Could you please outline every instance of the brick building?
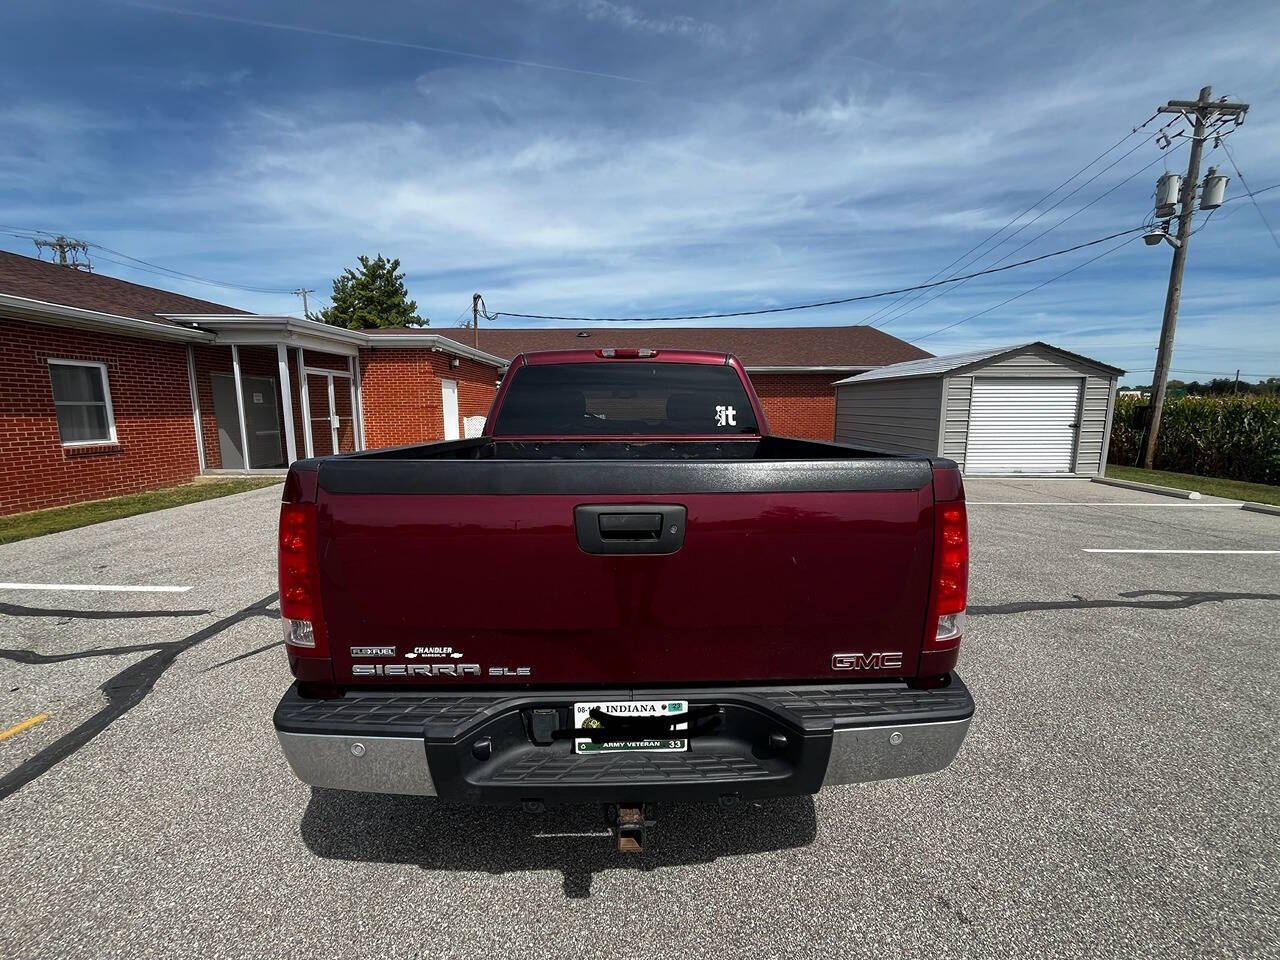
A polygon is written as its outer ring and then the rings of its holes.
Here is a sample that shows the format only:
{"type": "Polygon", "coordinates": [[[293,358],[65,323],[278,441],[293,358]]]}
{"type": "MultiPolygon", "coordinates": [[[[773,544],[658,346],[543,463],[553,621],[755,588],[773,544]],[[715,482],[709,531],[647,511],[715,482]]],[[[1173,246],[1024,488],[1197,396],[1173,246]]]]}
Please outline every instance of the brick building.
{"type": "Polygon", "coordinates": [[[393,339],[292,317],[252,315],[226,306],[0,251],[0,515],[183,483],[202,473],[277,471],[299,457],[459,437],[477,429],[507,361],[426,330],[410,330],[393,339]]]}
{"type": "Polygon", "coordinates": [[[866,326],[782,328],[481,329],[476,347],[471,331],[432,332],[422,329],[352,331],[294,317],[253,315],[230,307],[0,251],[0,515],[183,483],[202,473],[278,471],[299,457],[457,438],[478,433],[508,361],[523,351],[631,346],[727,351],[744,361],[775,433],[828,440],[834,436],[835,381],[872,368],[930,355],[896,338],[866,326]]]}
{"type": "MultiPolygon", "coordinates": [[[[932,356],[912,345],[870,326],[837,326],[833,327],[714,327],[692,328],[653,327],[524,329],[482,327],[477,337],[479,349],[509,360],[522,352],[609,347],[640,347],[720,351],[734,354],[742,361],[762,402],[771,430],[778,434],[831,441],[835,435],[835,382],[877,367],[932,356]]],[[[462,342],[472,343],[469,331],[451,333],[462,342]]],[[[397,331],[383,331],[390,337],[397,331]]]]}

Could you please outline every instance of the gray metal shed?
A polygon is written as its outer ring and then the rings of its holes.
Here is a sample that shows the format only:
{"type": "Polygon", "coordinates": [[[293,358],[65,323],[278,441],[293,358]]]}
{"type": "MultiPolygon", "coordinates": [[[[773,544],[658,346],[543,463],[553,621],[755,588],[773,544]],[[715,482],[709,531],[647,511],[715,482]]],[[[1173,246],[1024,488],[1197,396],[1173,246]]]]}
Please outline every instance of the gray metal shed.
{"type": "Polygon", "coordinates": [[[1117,380],[1125,371],[1039,341],[1014,346],[905,362],[878,368],[837,382],[835,441],[865,448],[950,457],[969,475],[1100,475],[1105,465],[1117,380]]]}

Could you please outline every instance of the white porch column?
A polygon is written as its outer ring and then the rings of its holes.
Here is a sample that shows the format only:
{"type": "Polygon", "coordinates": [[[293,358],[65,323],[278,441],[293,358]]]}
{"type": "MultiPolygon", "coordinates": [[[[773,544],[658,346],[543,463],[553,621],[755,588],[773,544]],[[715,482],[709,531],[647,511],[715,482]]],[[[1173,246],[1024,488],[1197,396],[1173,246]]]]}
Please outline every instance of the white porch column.
{"type": "Polygon", "coordinates": [[[304,362],[303,348],[296,347],[296,363],[299,374],[299,400],[303,426],[305,455],[308,459],[314,456],[313,447],[312,426],[310,412],[308,382],[304,362]]]}
{"type": "Polygon", "coordinates": [[[189,382],[195,434],[195,440],[199,471],[203,474],[206,469],[206,462],[197,382],[196,378],[193,347],[188,345],[186,351],[189,382]]]}
{"type": "Polygon", "coordinates": [[[328,419],[330,434],[330,450],[335,454],[339,452],[339,423],[340,417],[336,411],[335,389],[334,385],[335,377],[326,376],[329,415],[328,419]]]}
{"type": "Polygon", "coordinates": [[[247,472],[252,468],[247,440],[247,430],[245,414],[238,347],[234,343],[231,347],[232,352],[233,372],[238,416],[239,420],[239,431],[242,444],[243,458],[243,469],[247,472]]]}
{"type": "Polygon", "coordinates": [[[287,463],[292,464],[297,458],[290,379],[286,347],[282,343],[277,345],[277,354],[287,457],[287,463]]]}
{"type": "Polygon", "coordinates": [[[356,450],[366,450],[364,431],[363,410],[360,386],[360,380],[361,374],[358,355],[352,355],[349,359],[349,366],[352,376],[352,402],[354,406],[353,416],[356,427],[356,450]]]}

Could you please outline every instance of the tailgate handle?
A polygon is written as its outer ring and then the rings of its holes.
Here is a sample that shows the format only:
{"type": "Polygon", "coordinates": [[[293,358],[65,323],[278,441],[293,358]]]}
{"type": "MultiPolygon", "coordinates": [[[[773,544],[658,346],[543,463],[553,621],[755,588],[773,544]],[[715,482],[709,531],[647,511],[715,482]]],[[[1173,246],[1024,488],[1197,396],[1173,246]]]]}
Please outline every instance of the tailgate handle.
{"type": "Polygon", "coordinates": [[[583,505],[575,508],[575,525],[578,543],[584,552],[595,554],[670,554],[678,551],[683,543],[687,514],[685,506],[645,504],[635,505],[610,504],[606,505],[583,505]]]}
{"type": "Polygon", "coordinates": [[[657,513],[601,513],[598,517],[598,524],[602,540],[656,540],[662,531],[663,516],[657,513]]]}

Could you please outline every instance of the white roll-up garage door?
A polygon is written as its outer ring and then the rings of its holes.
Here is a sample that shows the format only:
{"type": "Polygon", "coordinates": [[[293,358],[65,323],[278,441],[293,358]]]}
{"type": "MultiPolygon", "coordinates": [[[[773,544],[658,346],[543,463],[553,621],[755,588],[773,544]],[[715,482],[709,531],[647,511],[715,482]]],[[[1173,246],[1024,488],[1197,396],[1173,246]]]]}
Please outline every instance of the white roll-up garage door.
{"type": "Polygon", "coordinates": [[[996,378],[974,377],[965,464],[967,474],[1048,474],[1073,472],[1082,380],[1071,378],[996,378]]]}

